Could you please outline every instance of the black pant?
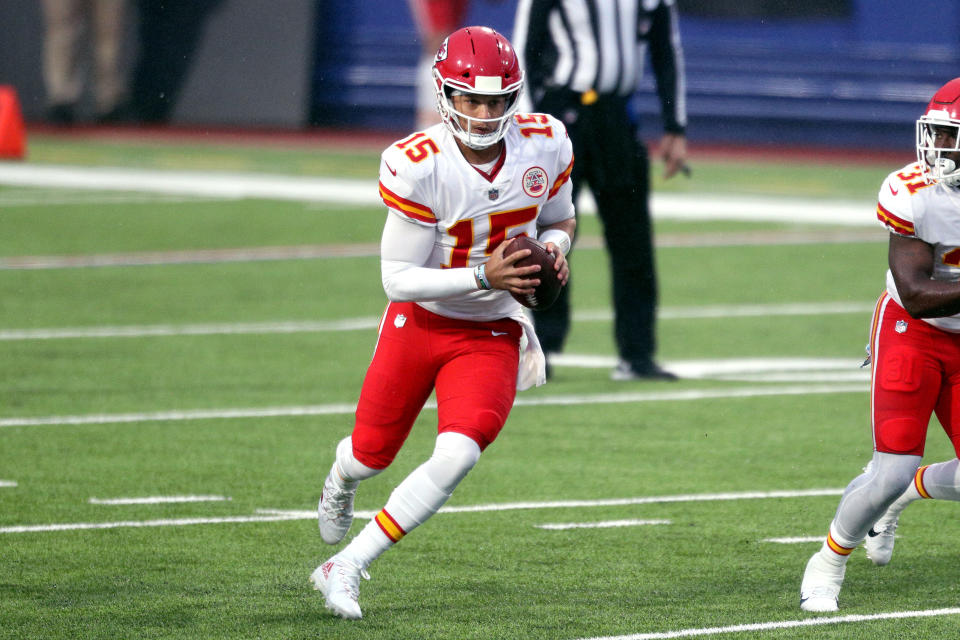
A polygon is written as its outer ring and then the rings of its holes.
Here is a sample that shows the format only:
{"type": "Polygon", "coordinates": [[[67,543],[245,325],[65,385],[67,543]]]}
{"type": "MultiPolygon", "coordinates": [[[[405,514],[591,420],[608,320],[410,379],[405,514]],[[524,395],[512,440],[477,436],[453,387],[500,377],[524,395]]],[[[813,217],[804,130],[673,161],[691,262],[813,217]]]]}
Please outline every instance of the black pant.
{"type": "Polygon", "coordinates": [[[166,0],[139,0],[137,7],[139,16],[140,53],[133,75],[130,100],[131,115],[137,121],[147,123],[165,123],[170,119],[199,43],[207,17],[215,10],[222,0],[192,0],[185,2],[166,0]]]}
{"type": "MultiPolygon", "coordinates": [[[[657,299],[657,288],[649,207],[649,160],[646,146],[637,138],[636,127],[629,116],[627,98],[615,96],[600,96],[593,104],[582,105],[579,94],[564,90],[547,92],[537,105],[537,110],[555,115],[566,125],[572,142],[575,160],[571,178],[575,197],[584,183],[588,184],[594,196],[602,224],[611,267],[615,318],[615,337],[620,357],[637,367],[652,360],[655,349],[655,322],[657,299]]],[[[570,282],[550,309],[533,313],[537,335],[546,352],[561,352],[570,324],[570,282]]],[[[576,270],[571,266],[571,284],[575,279],[576,270]]]]}

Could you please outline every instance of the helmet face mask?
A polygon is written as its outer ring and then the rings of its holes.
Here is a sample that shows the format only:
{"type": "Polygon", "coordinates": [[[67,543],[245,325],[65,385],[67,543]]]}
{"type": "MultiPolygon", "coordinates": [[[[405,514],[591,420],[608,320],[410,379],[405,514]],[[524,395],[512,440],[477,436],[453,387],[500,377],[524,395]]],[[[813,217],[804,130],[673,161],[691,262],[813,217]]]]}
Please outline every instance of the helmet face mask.
{"type": "Polygon", "coordinates": [[[934,95],[925,112],[916,122],[916,144],[917,158],[925,179],[929,183],[940,183],[952,187],[960,187],[960,78],[951,81],[945,85],[934,95]]]}
{"type": "Polygon", "coordinates": [[[458,140],[471,149],[482,150],[494,145],[503,138],[519,105],[519,98],[523,85],[523,75],[511,44],[497,32],[486,27],[468,27],[455,32],[445,39],[436,56],[432,72],[435,84],[438,110],[444,124],[458,140]],[[499,116],[480,118],[456,108],[454,97],[465,94],[478,97],[504,97],[504,110],[499,116]]]}
{"type": "Polygon", "coordinates": [[[960,185],[960,171],[957,170],[960,158],[960,122],[953,121],[948,118],[937,117],[926,114],[917,121],[916,130],[918,159],[927,182],[942,182],[950,186],[960,185]]]}

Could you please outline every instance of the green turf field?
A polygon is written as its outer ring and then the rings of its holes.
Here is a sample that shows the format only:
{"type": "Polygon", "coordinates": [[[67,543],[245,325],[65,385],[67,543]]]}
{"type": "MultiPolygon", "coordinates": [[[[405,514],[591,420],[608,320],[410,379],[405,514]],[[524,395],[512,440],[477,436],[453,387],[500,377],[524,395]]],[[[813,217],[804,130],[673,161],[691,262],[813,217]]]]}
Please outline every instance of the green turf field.
{"type": "MultiPolygon", "coordinates": [[[[882,288],[886,253],[883,230],[767,220],[754,222],[657,220],[661,295],[660,359],[686,377],[678,383],[613,383],[609,278],[597,220],[585,215],[573,261],[575,323],[565,356],[549,385],[520,394],[507,426],[441,512],[377,561],[361,586],[362,622],[330,617],[307,576],[336,549],[322,544],[312,514],[337,441],[345,436],[385,302],[376,254],[383,208],[278,200],[0,185],[0,638],[102,638],[545,639],[709,637],[754,638],[935,638],[956,636],[958,590],[955,569],[960,543],[956,505],[931,501],[911,507],[902,519],[893,563],[875,569],[859,549],[849,563],[839,614],[816,616],[798,610],[802,570],[834,512],[839,492],[870,458],[868,375],[860,368],[872,305],[882,288]],[[187,497],[194,501],[116,503],[119,498],[187,497]],[[628,526],[543,528],[640,520],[628,526]]],[[[375,189],[377,153],[228,145],[64,139],[49,135],[32,137],[28,164],[370,179],[375,189]]],[[[869,219],[877,186],[894,166],[704,160],[692,150],[693,179],[654,184],[659,193],[688,194],[709,210],[711,194],[862,203],[869,219]]],[[[396,484],[432,451],[436,413],[427,409],[393,467],[359,488],[357,509],[378,511],[396,484]]],[[[928,439],[927,462],[953,455],[936,422],[928,439]]]]}

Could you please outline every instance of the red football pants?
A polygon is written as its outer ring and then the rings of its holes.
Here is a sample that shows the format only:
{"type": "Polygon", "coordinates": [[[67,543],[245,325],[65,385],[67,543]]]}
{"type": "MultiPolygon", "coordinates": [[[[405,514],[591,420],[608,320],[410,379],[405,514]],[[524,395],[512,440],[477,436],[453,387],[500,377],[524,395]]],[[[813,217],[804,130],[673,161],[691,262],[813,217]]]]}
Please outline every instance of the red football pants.
{"type": "Polygon", "coordinates": [[[878,300],[871,332],[871,357],[873,364],[871,390],[871,413],[875,449],[880,452],[923,456],[930,415],[935,414],[960,457],[960,334],[943,331],[922,320],[913,318],[886,293],[878,300]]]}
{"type": "Polygon", "coordinates": [[[475,322],[448,318],[432,313],[414,303],[389,303],[382,321],[376,350],[361,390],[352,437],[353,453],[357,460],[371,468],[384,469],[391,463],[404,442],[431,392],[436,389],[439,433],[451,431],[463,434],[475,440],[482,450],[494,441],[506,420],[515,399],[521,326],[513,320],[503,319],[491,322],[475,322]]]}

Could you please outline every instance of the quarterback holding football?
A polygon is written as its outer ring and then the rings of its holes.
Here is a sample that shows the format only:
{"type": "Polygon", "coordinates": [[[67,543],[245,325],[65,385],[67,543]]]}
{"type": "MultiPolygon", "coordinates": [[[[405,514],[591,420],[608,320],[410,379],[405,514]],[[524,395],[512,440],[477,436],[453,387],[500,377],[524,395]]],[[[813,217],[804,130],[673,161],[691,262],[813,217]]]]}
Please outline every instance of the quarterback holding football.
{"type": "Polygon", "coordinates": [[[379,191],[388,213],[381,240],[381,278],[389,303],[382,318],[375,352],[362,386],[352,433],[336,445],[335,460],[324,483],[318,510],[321,536],[329,545],[341,542],[352,524],[354,496],[359,482],[380,473],[392,463],[430,394],[435,390],[438,409],[438,434],[433,454],[396,487],[383,508],[346,546],[314,570],[310,581],[323,593],[328,609],[347,619],[360,619],[359,580],[376,558],[436,513],[503,428],[518,390],[545,382],[544,358],[532,326],[517,299],[534,299],[542,280],[568,281],[566,258],[576,226],[571,193],[572,147],[563,124],[549,115],[516,113],[525,78],[511,44],[502,35],[487,27],[467,27],[450,34],[435,54],[433,76],[441,122],[391,144],[381,155],[379,191]],[[508,245],[521,234],[540,240],[553,259],[521,267],[518,263],[531,255],[530,248],[504,253],[508,245]]]}
{"type": "Polygon", "coordinates": [[[809,559],[801,585],[801,609],[815,612],[836,611],[848,557],[864,541],[868,558],[877,566],[890,562],[899,514],[909,502],[922,498],[960,501],[960,462],[957,458],[921,467],[929,420],[934,413],[960,456],[960,77],[940,87],[915,125],[917,161],[891,173],[881,185],[876,217],[890,230],[886,289],[876,304],[868,350],[872,365],[871,410],[874,451],[870,465],[846,487],[821,549],[809,559]]]}

